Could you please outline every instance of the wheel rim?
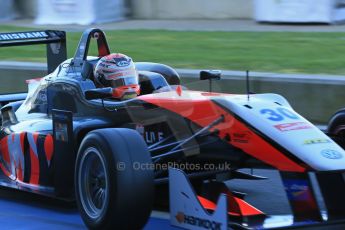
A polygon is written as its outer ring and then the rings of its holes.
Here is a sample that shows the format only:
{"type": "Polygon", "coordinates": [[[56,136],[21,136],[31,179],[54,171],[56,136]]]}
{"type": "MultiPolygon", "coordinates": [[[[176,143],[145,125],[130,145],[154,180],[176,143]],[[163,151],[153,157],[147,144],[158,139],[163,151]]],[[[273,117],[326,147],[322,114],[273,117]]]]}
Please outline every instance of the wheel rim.
{"type": "Polygon", "coordinates": [[[105,163],[103,158],[98,150],[93,147],[89,147],[84,153],[80,162],[80,166],[78,172],[78,182],[80,198],[83,209],[90,218],[95,219],[102,217],[106,209],[107,204],[109,200],[109,183],[105,163]]]}

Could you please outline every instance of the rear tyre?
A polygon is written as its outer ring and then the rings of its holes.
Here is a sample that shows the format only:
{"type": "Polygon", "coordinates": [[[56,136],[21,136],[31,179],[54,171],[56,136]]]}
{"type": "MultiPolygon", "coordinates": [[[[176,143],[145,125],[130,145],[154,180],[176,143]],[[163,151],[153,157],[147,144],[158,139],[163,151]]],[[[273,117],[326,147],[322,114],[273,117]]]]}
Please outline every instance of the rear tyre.
{"type": "Polygon", "coordinates": [[[82,142],[79,149],[76,161],[75,174],[75,187],[77,204],[82,218],[89,229],[142,229],[148,220],[152,208],[154,188],[153,171],[149,170],[147,166],[151,164],[151,158],[146,145],[142,138],[136,131],[128,129],[100,129],[89,133],[82,142]]]}

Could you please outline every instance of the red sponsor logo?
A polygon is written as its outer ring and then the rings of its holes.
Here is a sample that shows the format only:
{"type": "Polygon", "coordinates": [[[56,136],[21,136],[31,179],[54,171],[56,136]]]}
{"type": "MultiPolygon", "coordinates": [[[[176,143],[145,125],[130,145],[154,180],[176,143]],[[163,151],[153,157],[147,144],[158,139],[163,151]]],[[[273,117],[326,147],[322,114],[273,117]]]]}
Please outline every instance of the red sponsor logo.
{"type": "Polygon", "coordinates": [[[281,131],[286,132],[284,131],[289,131],[298,130],[309,129],[313,127],[309,124],[305,122],[296,122],[294,123],[288,123],[276,125],[274,127],[281,131]]]}
{"type": "Polygon", "coordinates": [[[239,131],[241,132],[233,133],[232,134],[232,141],[239,143],[248,143],[250,141],[251,137],[251,133],[248,131],[239,131]]]}

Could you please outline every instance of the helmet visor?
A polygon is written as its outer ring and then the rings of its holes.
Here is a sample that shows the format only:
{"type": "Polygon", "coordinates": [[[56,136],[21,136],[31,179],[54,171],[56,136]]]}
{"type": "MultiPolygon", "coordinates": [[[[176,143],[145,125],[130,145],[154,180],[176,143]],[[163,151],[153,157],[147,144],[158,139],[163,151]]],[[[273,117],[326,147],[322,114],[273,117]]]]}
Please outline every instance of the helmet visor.
{"type": "Polygon", "coordinates": [[[138,83],[138,78],[133,76],[134,77],[125,77],[112,80],[111,81],[110,83],[112,88],[115,88],[123,86],[133,85],[137,85],[138,83]]]}

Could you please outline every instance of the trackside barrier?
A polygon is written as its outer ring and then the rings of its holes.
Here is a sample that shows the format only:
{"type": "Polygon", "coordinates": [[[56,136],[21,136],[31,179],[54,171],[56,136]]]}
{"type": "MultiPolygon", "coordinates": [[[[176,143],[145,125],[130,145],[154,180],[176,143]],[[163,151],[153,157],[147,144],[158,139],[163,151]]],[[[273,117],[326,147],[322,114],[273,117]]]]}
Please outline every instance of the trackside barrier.
{"type": "MultiPolygon", "coordinates": [[[[323,75],[308,75],[282,74],[255,72],[250,72],[250,91],[256,93],[265,93],[269,92],[283,95],[290,103],[295,110],[312,122],[320,124],[325,124],[333,113],[337,110],[345,106],[345,76],[323,75]]],[[[27,88],[25,80],[45,76],[47,68],[45,64],[39,63],[17,62],[0,62],[0,94],[15,92],[24,92],[27,88]]],[[[213,87],[214,91],[229,93],[246,93],[245,71],[223,71],[222,76],[222,80],[214,82],[213,87]]],[[[176,69],[182,78],[182,83],[190,89],[207,91],[209,88],[208,81],[199,81],[199,70],[176,69]]]]}

